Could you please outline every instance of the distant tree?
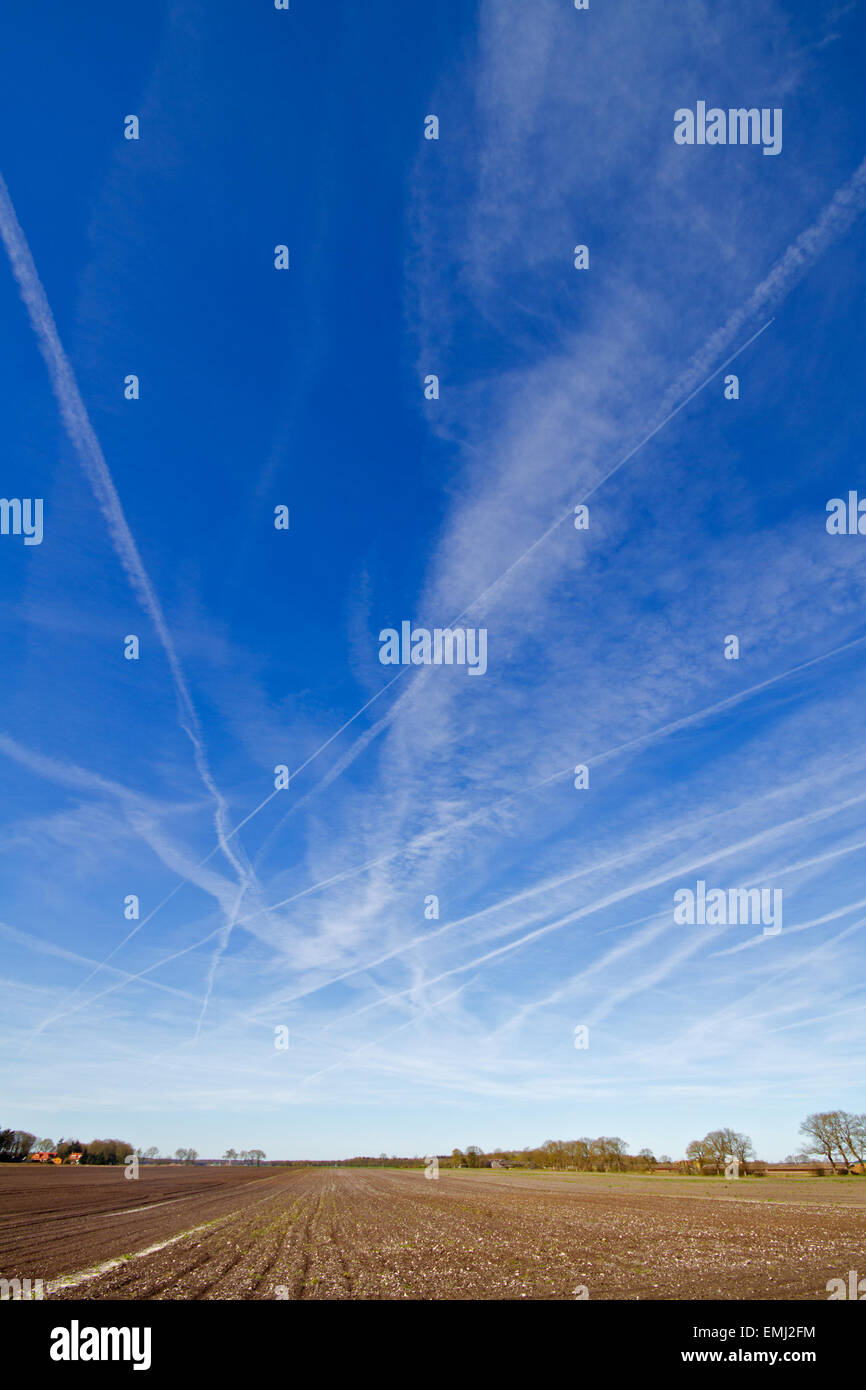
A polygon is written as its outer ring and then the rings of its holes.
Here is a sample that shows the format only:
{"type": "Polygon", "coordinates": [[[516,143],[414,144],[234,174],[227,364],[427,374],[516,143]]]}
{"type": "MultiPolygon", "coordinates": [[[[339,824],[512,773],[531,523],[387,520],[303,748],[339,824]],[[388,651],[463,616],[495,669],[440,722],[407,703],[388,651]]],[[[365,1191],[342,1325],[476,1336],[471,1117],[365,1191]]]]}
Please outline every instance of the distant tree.
{"type": "Polygon", "coordinates": [[[843,1111],[830,1112],[830,1129],[834,1139],[848,1166],[852,1171],[858,1165],[863,1165],[866,1151],[866,1116],[853,1114],[843,1111]]]}
{"type": "Polygon", "coordinates": [[[191,1148],[186,1151],[186,1162],[192,1164],[198,1159],[198,1152],[193,1148],[191,1148]]]}
{"type": "Polygon", "coordinates": [[[623,1171],[625,1167],[625,1158],[627,1150],[625,1141],[618,1137],[612,1137],[607,1139],[608,1150],[611,1164],[615,1171],[623,1171]]]}
{"type": "Polygon", "coordinates": [[[453,1148],[451,1157],[452,1167],[460,1167],[464,1160],[463,1152],[458,1148],[453,1148]]]}
{"type": "Polygon", "coordinates": [[[625,1166],[624,1162],[626,1150],[625,1141],[618,1137],[602,1136],[591,1142],[590,1150],[591,1165],[601,1171],[623,1171],[625,1166]]]}
{"type": "Polygon", "coordinates": [[[575,1166],[580,1170],[586,1170],[590,1168],[592,1142],[588,1137],[584,1137],[571,1142],[569,1147],[574,1159],[575,1166]]]}
{"type": "Polygon", "coordinates": [[[807,1157],[820,1156],[828,1160],[834,1173],[838,1173],[840,1166],[846,1169],[847,1163],[844,1151],[840,1146],[837,1122],[838,1111],[812,1113],[800,1124],[799,1131],[805,1138],[804,1153],[807,1157]]]}
{"type": "Polygon", "coordinates": [[[7,1129],[0,1129],[0,1161],[10,1162],[23,1161],[30,1152],[36,1147],[34,1135],[26,1131],[7,1129]]]}
{"type": "Polygon", "coordinates": [[[260,1149],[254,1149],[250,1151],[250,1158],[258,1167],[266,1156],[265,1152],[260,1149]]]}
{"type": "Polygon", "coordinates": [[[649,1148],[644,1148],[639,1151],[638,1158],[640,1166],[645,1170],[648,1170],[655,1166],[655,1156],[649,1148]]]}
{"type": "Polygon", "coordinates": [[[182,1162],[187,1162],[188,1152],[185,1148],[179,1148],[176,1149],[174,1156],[177,1161],[182,1162]]]}
{"type": "Polygon", "coordinates": [[[856,1145],[854,1150],[857,1155],[862,1174],[866,1175],[866,1113],[847,1116],[850,1125],[849,1139],[852,1144],[852,1148],[856,1145]]]}
{"type": "Polygon", "coordinates": [[[565,1167],[566,1161],[565,1146],[561,1140],[546,1140],[542,1146],[545,1166],[554,1169],[561,1169],[565,1167]]]}
{"type": "Polygon", "coordinates": [[[87,1164],[112,1165],[123,1164],[126,1156],[133,1153],[133,1146],[128,1142],[115,1139],[94,1139],[84,1146],[80,1146],[83,1156],[81,1162],[87,1164]]]}
{"type": "Polygon", "coordinates": [[[482,1151],[477,1145],[470,1145],[466,1147],[465,1153],[467,1164],[470,1168],[476,1168],[481,1166],[480,1162],[482,1155],[482,1151]]]}
{"type": "Polygon", "coordinates": [[[145,1152],[144,1157],[150,1160],[155,1160],[158,1156],[159,1152],[157,1146],[150,1146],[145,1152]]]}
{"type": "Polygon", "coordinates": [[[801,1158],[808,1160],[819,1156],[829,1161],[834,1172],[853,1170],[859,1165],[862,1170],[866,1162],[866,1115],[859,1115],[839,1110],[812,1113],[800,1124],[800,1132],[806,1140],[801,1158]]]}
{"type": "Polygon", "coordinates": [[[233,1148],[228,1148],[225,1152],[223,1156],[225,1160],[231,1163],[237,1162],[238,1154],[233,1148]]]}
{"type": "Polygon", "coordinates": [[[702,1176],[706,1166],[713,1165],[715,1161],[712,1150],[704,1139],[690,1141],[686,1148],[686,1158],[692,1164],[697,1166],[698,1174],[702,1176]]]}
{"type": "Polygon", "coordinates": [[[738,1160],[741,1171],[748,1176],[749,1169],[748,1165],[755,1157],[755,1151],[750,1137],[740,1132],[734,1131],[728,1133],[729,1145],[729,1154],[738,1160]]]}
{"type": "Polygon", "coordinates": [[[730,1159],[736,1159],[742,1167],[744,1174],[748,1172],[747,1161],[754,1156],[753,1144],[748,1136],[727,1127],[709,1132],[703,1141],[707,1148],[717,1175],[723,1173],[730,1159]]]}

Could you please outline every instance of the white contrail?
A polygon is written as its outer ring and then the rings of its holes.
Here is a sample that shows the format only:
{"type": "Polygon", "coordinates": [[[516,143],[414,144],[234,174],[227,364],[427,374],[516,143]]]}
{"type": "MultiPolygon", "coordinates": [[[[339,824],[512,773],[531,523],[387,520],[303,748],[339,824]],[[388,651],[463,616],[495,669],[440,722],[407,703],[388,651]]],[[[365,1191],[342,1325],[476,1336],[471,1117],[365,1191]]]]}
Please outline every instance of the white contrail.
{"type": "MultiPolygon", "coordinates": [[[[435,976],[378,999],[354,1011],[350,1016],[356,1017],[399,999],[409,996],[417,991],[519,949],[575,921],[583,919],[640,893],[677,879],[681,879],[735,853],[747,851],[784,830],[819,823],[839,812],[866,801],[866,793],[861,793],[828,807],[806,813],[760,831],[737,842],[693,859],[690,863],[676,865],[639,880],[525,934],[514,941],[490,950],[468,962],[449,969],[435,976]]],[[[785,869],[775,871],[780,875],[785,869]]]]}
{"type": "MultiPolygon", "coordinates": [[[[87,957],[15,928],[0,919],[0,933],[33,952],[58,958],[62,960],[82,965],[90,965],[94,962],[87,957]]],[[[147,986],[176,997],[195,1002],[198,997],[187,991],[151,980],[143,980],[147,986]]],[[[111,973],[123,977],[127,983],[133,978],[130,972],[114,967],[110,967],[111,973]]]]}
{"type": "Polygon", "coordinates": [[[130,531],[98,438],[95,434],[57,330],[54,318],[4,180],[0,175],[0,232],[22,299],[26,307],[43,356],[65,428],[108,527],[112,544],[135,594],[154,625],[169,664],[178,701],[182,726],[191,740],[198,772],[216,804],[215,823],[220,847],[242,881],[249,876],[229,846],[226,833],[227,805],[214,781],[207,762],[200,725],[162,609],[130,531]]]}
{"type": "MultiPolygon", "coordinates": [[[[380,965],[410,951],[426,946],[437,937],[533,897],[557,889],[582,877],[614,867],[646,854],[680,835],[682,829],[678,826],[653,841],[647,842],[604,861],[555,877],[542,880],[519,892],[465,916],[443,925],[423,937],[406,942],[381,954],[376,958],[348,968],[336,976],[302,989],[293,994],[274,997],[255,1007],[257,1011],[295,1002],[332,986],[354,975],[371,971],[380,965]]],[[[700,865],[737,853],[805,822],[823,819],[866,799],[866,793],[795,819],[778,823],[745,840],[736,842],[700,861],[700,865]]],[[[65,1010],[62,1016],[77,1012],[172,962],[180,956],[195,950],[223,932],[226,928],[220,927],[201,939],[133,974],[65,1010]]],[[[858,842],[774,869],[774,875],[793,873],[839,857],[866,847],[866,842],[858,842]]],[[[548,908],[544,909],[505,929],[522,931],[525,927],[548,916],[548,908]]],[[[245,1010],[236,1010],[227,1017],[226,1025],[238,1019],[256,1022],[262,1021],[245,1010]]],[[[669,880],[690,870],[680,865],[655,883],[669,880]]],[[[650,921],[659,914],[655,913],[621,925],[616,930],[650,921]]],[[[611,899],[606,899],[580,911],[582,916],[608,905],[611,899]]],[[[642,881],[619,896],[626,897],[643,890],[648,884],[642,881]]],[[[852,902],[839,912],[855,910],[861,904],[852,902]]],[[[375,1005],[368,1005],[355,1012],[366,1012],[375,1005]]],[[[524,1006],[524,1011],[531,1010],[535,1005],[524,1006]]],[[[787,928],[788,933],[803,927],[787,928]]],[[[529,939],[524,937],[517,944],[529,939]]]]}
{"type": "Polygon", "coordinates": [[[437,1009],[454,998],[473,984],[475,980],[471,980],[457,988],[450,993],[414,1014],[408,1021],[390,1030],[381,1036],[357,1048],[338,1061],[314,1073],[301,1078],[301,1085],[307,1085],[324,1075],[346,1064],[354,1058],[373,1047],[377,1046],[398,1032],[403,1031],[413,1025],[421,1018],[437,1009]]]}
{"type": "MultiPolygon", "coordinates": [[[[290,807],[268,834],[256,854],[254,864],[259,866],[273,841],[287,820],[301,809],[303,805],[337,779],[343,772],[394,718],[401,707],[401,701],[397,699],[382,719],[361,734],[342,757],[330,768],[321,781],[290,807]]],[[[301,772],[362,713],[407,671],[409,667],[401,667],[397,674],[384,686],[317,750],[290,774],[290,782],[301,772]]],[[[408,690],[414,691],[424,675],[417,676],[408,690]]]]}
{"type": "MultiPolygon", "coordinates": [[[[228,848],[228,839],[238,831],[225,832],[225,804],[209,773],[201,745],[199,725],[165,621],[127,525],[102,452],[93,431],[57,333],[51,312],[5,185],[0,176],[0,232],[43,353],[67,429],[107,521],[118,554],[134,588],[154,622],[171,667],[181,707],[192,728],[187,728],[204,782],[217,800],[218,844],[244,881],[246,874],[228,848]]],[[[866,204],[866,158],[851,177],[835,194],[817,219],[790,246],[744,304],[709,338],[678,382],[669,390],[668,400],[688,386],[687,396],[631,451],[594,485],[593,491],[622,466],[723,368],[718,366],[697,387],[693,383],[744,324],[760,312],[778,304],[826,248],[847,230],[866,204]]],[[[295,771],[304,770],[404,673],[401,669],[295,771]]],[[[462,611],[454,623],[499,585],[511,570],[561,524],[561,518],[462,611]]],[[[273,792],[240,823],[245,824],[273,799],[273,792]]],[[[734,355],[740,354],[769,324],[765,324],[734,355]]],[[[386,717],[376,731],[390,721],[386,717]]]]}
{"type": "MultiPolygon", "coordinates": [[[[0,231],[12,269],[38,341],[65,428],[108,527],[111,542],[137,598],[154,625],[170,668],[179,708],[180,724],[190,739],[198,772],[215,805],[214,822],[219,846],[244,887],[250,883],[251,869],[243,864],[230,845],[228,831],[228,807],[210,771],[200,723],[161,605],[139,554],[98,439],[93,428],[57,330],[51,309],[4,180],[0,177],[0,231]]],[[[233,923],[229,920],[228,933],[218,947],[209,974],[203,1011],[208,1001],[217,964],[228,942],[233,923]]]]}
{"type": "MultiPolygon", "coordinates": [[[[239,924],[244,924],[265,913],[273,912],[313,893],[360,875],[402,855],[413,853],[445,836],[483,821],[501,807],[565,777],[573,775],[573,763],[539,781],[504,794],[496,800],[464,816],[455,818],[436,828],[416,835],[408,841],[361,864],[340,871],[285,898],[238,919],[239,924]]],[[[737,705],[759,692],[866,642],[866,636],[855,639],[699,710],[628,740],[624,743],[586,757],[587,766],[593,766],[641,744],[663,737],[737,705]]],[[[434,932],[424,938],[429,941],[434,932]]]]}
{"type": "Polygon", "coordinates": [[[122,946],[163,907],[184,883],[191,883],[217,900],[228,921],[235,918],[238,887],[213,871],[202,872],[204,865],[219,850],[218,845],[198,865],[189,865],[173,843],[164,839],[158,829],[158,816],[165,808],[159,803],[131,791],[127,787],[72,764],[42,755],[24,747],[0,731],[0,753],[59,785],[111,796],[118,801],[132,830],[141,837],[166,865],[182,875],[176,887],[98,963],[88,962],[93,968],[66,997],[64,1009],[46,1016],[25,1039],[25,1047],[48,1026],[66,1013],[71,1002],[122,946]]]}
{"type": "MultiPolygon", "coordinates": [[[[768,320],[719,365],[712,365],[746,325],[762,312],[778,305],[829,245],[845,232],[866,205],[866,162],[865,158],[849,180],[839,188],[818,218],[795,239],[748,298],[706,341],[667,392],[660,410],[662,417],[644,437],[598,479],[581,497],[585,501],[628,462],[702,391],[728,365],[765,332],[774,319],[768,320]]],[[[474,598],[447,626],[453,627],[485,598],[491,598],[514,570],[519,566],[574,513],[569,508],[474,598]]],[[[387,726],[396,713],[396,706],[347,754],[339,767],[325,779],[324,785],[335,779],[381,730],[387,726]]],[[[409,668],[401,668],[397,675],[383,687],[301,765],[300,771],[311,763],[409,668]]],[[[270,842],[279,830],[279,824],[267,837],[270,842]]]]}
{"type": "MultiPolygon", "coordinates": [[[[748,298],[706,341],[667,392],[659,411],[663,417],[640,442],[580,496],[583,503],[641,449],[730,363],[771,325],[772,317],[718,367],[712,365],[739,335],[748,323],[779,304],[823,252],[848,229],[866,205],[866,162],[864,158],[849,180],[840,187],[815,221],[792,242],[748,298]]],[[[457,623],[478,604],[501,586],[514,569],[522,563],[573,514],[571,509],[560,517],[475,598],[463,610],[453,622],[457,623]]]]}
{"type": "Polygon", "coordinates": [[[237,915],[243,898],[247,888],[247,883],[241,883],[231,911],[227,916],[226,922],[219,934],[216,947],[209,967],[206,979],[205,992],[195,1032],[195,1041],[199,1037],[210,1000],[219,964],[228,946],[232,931],[237,921],[237,915]]]}
{"type": "MultiPolygon", "coordinates": [[[[775,321],[771,318],[722,363],[714,368],[700,381],[634,446],[590,487],[581,493],[581,501],[585,502],[607,481],[627,463],[704,389],[722,371],[739,356],[775,321]]],[[[565,521],[573,517],[573,509],[571,507],[561,515],[493,581],[462,610],[449,626],[454,626],[485,598],[491,595],[502,586],[514,570],[525,562],[531,554],[562,526],[565,521]]],[[[699,356],[702,362],[707,354],[706,345],[699,356]]],[[[725,330],[719,330],[714,337],[725,330]]]]}
{"type": "MultiPolygon", "coordinates": [[[[781,980],[799,969],[809,961],[826,952],[832,956],[838,943],[866,926],[866,918],[860,918],[835,936],[824,941],[817,946],[797,957],[771,976],[762,980],[747,993],[738,997],[735,1005],[727,1005],[713,1016],[703,1018],[700,1025],[701,1032],[706,1034],[719,1029],[722,1023],[739,1022],[742,1014],[733,1015],[734,1007],[739,1011],[761,992],[776,985],[781,980]]],[[[686,1035],[686,1042],[695,1033],[694,1025],[686,1035]]],[[[845,911],[855,909],[859,904],[849,904],[845,911]]],[[[791,930],[786,927],[786,933],[791,930]]]]}

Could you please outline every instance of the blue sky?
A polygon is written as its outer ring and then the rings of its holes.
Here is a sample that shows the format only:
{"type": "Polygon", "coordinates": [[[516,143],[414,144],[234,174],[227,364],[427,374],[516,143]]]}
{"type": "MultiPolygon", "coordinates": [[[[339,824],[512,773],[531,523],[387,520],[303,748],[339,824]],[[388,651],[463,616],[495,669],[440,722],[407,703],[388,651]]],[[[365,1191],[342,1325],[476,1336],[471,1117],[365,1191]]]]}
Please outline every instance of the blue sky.
{"type": "Polygon", "coordinates": [[[799,1120],[816,1108],[861,1109],[866,930],[864,537],[827,535],[826,502],[865,486],[861,357],[866,130],[862,100],[863,5],[647,3],[575,10],[568,0],[371,3],[89,5],[85,16],[51,0],[9,15],[2,63],[5,145],[2,166],[3,496],[45,499],[43,544],[0,535],[3,1121],[47,1136],[105,1134],[212,1155],[233,1144],[287,1157],[429,1152],[609,1133],[672,1155],[714,1126],[744,1129],[766,1159],[795,1151],[799,1120]],[[406,620],[431,629],[456,621],[488,631],[488,669],[382,666],[378,632],[406,620]],[[783,109],[783,150],[675,145],[673,112],[696,104],[783,109]],[[676,924],[673,893],[697,883],[782,889],[784,930],[676,924]],[[725,400],[721,365],[734,355],[741,397],[725,400]],[[578,503],[591,508],[587,532],[569,521],[578,503]],[[140,140],[122,138],[127,114],[140,116],[140,140]],[[126,635],[140,636],[140,660],[123,659],[126,635]],[[127,373],[140,377],[140,400],[123,399],[127,373]],[[740,660],[723,659],[726,635],[740,637],[740,660]],[[574,245],[589,246],[589,270],[573,268],[574,245]],[[273,268],[277,244],[289,245],[290,270],[273,268]],[[590,788],[574,789],[576,764],[590,766],[590,788]],[[140,919],[124,919],[126,895],[140,896],[140,919]],[[278,504],[291,508],[288,532],[272,525],[278,504]],[[440,117],[440,140],[423,139],[429,113],[440,117]],[[440,377],[440,399],[424,399],[427,374],[440,377]],[[296,775],[274,795],[276,765],[296,775]]]}

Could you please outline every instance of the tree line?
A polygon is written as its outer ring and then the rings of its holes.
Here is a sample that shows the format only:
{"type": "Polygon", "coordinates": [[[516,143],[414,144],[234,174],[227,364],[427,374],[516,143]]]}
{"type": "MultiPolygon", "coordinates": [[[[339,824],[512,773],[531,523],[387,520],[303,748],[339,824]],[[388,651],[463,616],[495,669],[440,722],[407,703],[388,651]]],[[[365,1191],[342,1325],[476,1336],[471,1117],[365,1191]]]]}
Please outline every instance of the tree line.
{"type": "MultiPolygon", "coordinates": [[[[530,1168],[606,1172],[647,1172],[660,1165],[686,1175],[719,1176],[734,1159],[743,1175],[763,1172],[764,1165],[756,1159],[751,1137],[725,1126],[687,1144],[684,1159],[672,1160],[668,1154],[657,1156],[647,1147],[632,1155],[625,1141],[618,1136],[583,1137],[571,1140],[547,1140],[541,1146],[510,1150],[496,1149],[486,1153],[477,1145],[453,1149],[450,1155],[438,1155],[440,1167],[488,1167],[495,1162],[530,1168]]],[[[837,1110],[810,1113],[800,1124],[801,1149],[785,1161],[793,1163],[829,1165],[834,1174],[866,1173],[866,1115],[837,1110]]],[[[170,1162],[154,1146],[144,1151],[118,1139],[95,1139],[86,1144],[74,1139],[39,1139],[24,1130],[0,1129],[0,1162],[24,1161],[33,1152],[48,1151],[65,1160],[72,1152],[81,1153],[81,1164],[121,1164],[133,1153],[147,1162],[170,1162]]],[[[360,1156],[340,1161],[342,1166],[423,1166],[426,1159],[382,1154],[375,1156],[360,1156]]],[[[266,1153],[259,1148],[237,1151],[229,1147],[221,1158],[228,1164],[257,1165],[266,1160],[266,1153]]],[[[172,1161],[192,1164],[199,1160],[197,1149],[177,1148],[172,1161]]]]}
{"type": "Polygon", "coordinates": [[[456,1147],[446,1161],[450,1167],[485,1168],[494,1162],[509,1163],[520,1166],[560,1170],[619,1172],[644,1171],[667,1159],[657,1160],[649,1149],[642,1149],[638,1155],[629,1155],[625,1141],[618,1136],[601,1136],[595,1139],[587,1137],[571,1140],[551,1139],[536,1147],[510,1150],[495,1149],[487,1154],[475,1145],[468,1145],[464,1151],[456,1147]]]}
{"type": "MultiPolygon", "coordinates": [[[[115,1139],[95,1139],[85,1144],[78,1139],[62,1138],[56,1142],[51,1138],[38,1138],[28,1131],[3,1128],[0,1132],[0,1162],[18,1162],[27,1160],[31,1154],[44,1152],[53,1154],[64,1161],[73,1153],[81,1153],[80,1164],[123,1165],[127,1157],[134,1154],[140,1159],[150,1162],[170,1162],[195,1163],[200,1156],[195,1148],[177,1148],[172,1159],[160,1156],[157,1146],[143,1150],[126,1141],[115,1139]]],[[[241,1164],[259,1164],[267,1157],[262,1149],[240,1150],[229,1149],[223,1156],[224,1161],[241,1164]]]]}
{"type": "MultiPolygon", "coordinates": [[[[139,1149],[135,1151],[139,1157],[151,1162],[176,1162],[192,1164],[198,1161],[200,1153],[194,1148],[187,1148],[179,1147],[175,1152],[172,1158],[160,1157],[158,1149],[154,1146],[144,1151],[139,1149]]],[[[259,1148],[237,1151],[230,1147],[222,1156],[222,1161],[230,1164],[249,1165],[258,1165],[265,1160],[266,1156],[265,1152],[259,1148]]]]}
{"type": "MultiPolygon", "coordinates": [[[[751,1137],[729,1127],[720,1127],[687,1144],[684,1159],[674,1160],[664,1153],[658,1157],[647,1147],[634,1154],[629,1153],[625,1142],[619,1136],[567,1140],[548,1140],[538,1147],[505,1151],[500,1148],[486,1154],[476,1145],[453,1149],[450,1158],[440,1155],[440,1160],[453,1167],[483,1167],[495,1161],[545,1169],[608,1172],[641,1172],[662,1166],[687,1175],[722,1175],[736,1159],[737,1171],[745,1175],[763,1172],[766,1166],[757,1160],[751,1137]]],[[[798,1129],[803,1141],[799,1151],[788,1157],[787,1162],[799,1164],[829,1164],[834,1174],[866,1174],[866,1115],[834,1110],[809,1114],[798,1129]]]]}
{"type": "MultiPolygon", "coordinates": [[[[676,1160],[663,1153],[657,1157],[648,1147],[631,1154],[625,1141],[618,1136],[583,1137],[571,1140],[551,1139],[536,1147],[507,1150],[499,1148],[486,1152],[475,1144],[437,1156],[441,1167],[464,1168],[490,1167],[493,1163],[558,1171],[648,1172],[660,1166],[683,1175],[718,1176],[729,1171],[735,1159],[738,1175],[762,1175],[767,1166],[757,1159],[751,1137],[730,1127],[720,1127],[687,1144],[684,1158],[676,1160]]],[[[786,1159],[789,1164],[814,1164],[816,1173],[822,1173],[828,1164],[834,1174],[866,1174],[866,1115],[835,1110],[809,1114],[798,1129],[803,1141],[800,1150],[786,1159]]],[[[383,1153],[377,1157],[365,1156],[343,1161],[343,1166],[424,1166],[420,1157],[388,1157],[383,1153]]]]}
{"type": "Polygon", "coordinates": [[[126,1157],[134,1152],[133,1146],[125,1141],[114,1139],[95,1139],[86,1144],[77,1139],[61,1139],[56,1142],[50,1138],[37,1139],[33,1134],[23,1130],[0,1129],[0,1162],[25,1161],[31,1153],[42,1152],[54,1153],[58,1158],[65,1160],[73,1153],[81,1153],[80,1164],[123,1164],[126,1157]]]}
{"type": "MultiPolygon", "coordinates": [[[[866,1115],[837,1110],[812,1113],[800,1123],[799,1132],[803,1140],[800,1150],[788,1157],[787,1162],[802,1164],[820,1161],[822,1172],[825,1160],[835,1174],[866,1174],[866,1115]]],[[[729,1157],[735,1157],[744,1170],[748,1172],[748,1162],[754,1159],[754,1151],[750,1137],[729,1129],[713,1130],[701,1140],[691,1141],[686,1150],[687,1161],[696,1167],[699,1173],[710,1171],[716,1174],[724,1170],[729,1157]]]]}

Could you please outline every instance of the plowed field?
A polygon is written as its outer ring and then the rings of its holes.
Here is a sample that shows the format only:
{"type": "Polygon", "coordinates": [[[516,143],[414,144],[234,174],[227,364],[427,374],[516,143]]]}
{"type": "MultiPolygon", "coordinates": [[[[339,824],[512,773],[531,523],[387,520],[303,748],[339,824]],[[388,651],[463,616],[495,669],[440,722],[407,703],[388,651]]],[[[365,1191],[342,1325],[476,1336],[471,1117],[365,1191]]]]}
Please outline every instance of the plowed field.
{"type": "Polygon", "coordinates": [[[12,1165],[0,1170],[0,1277],[43,1278],[49,1299],[170,1300],[229,1299],[573,1299],[582,1285],[591,1299],[827,1299],[826,1281],[866,1267],[866,1180],[686,1182],[587,1176],[444,1171],[432,1182],[420,1171],[329,1169],[290,1170],[142,1168],[139,1181],[126,1181],[118,1169],[28,1170],[12,1165]]]}

